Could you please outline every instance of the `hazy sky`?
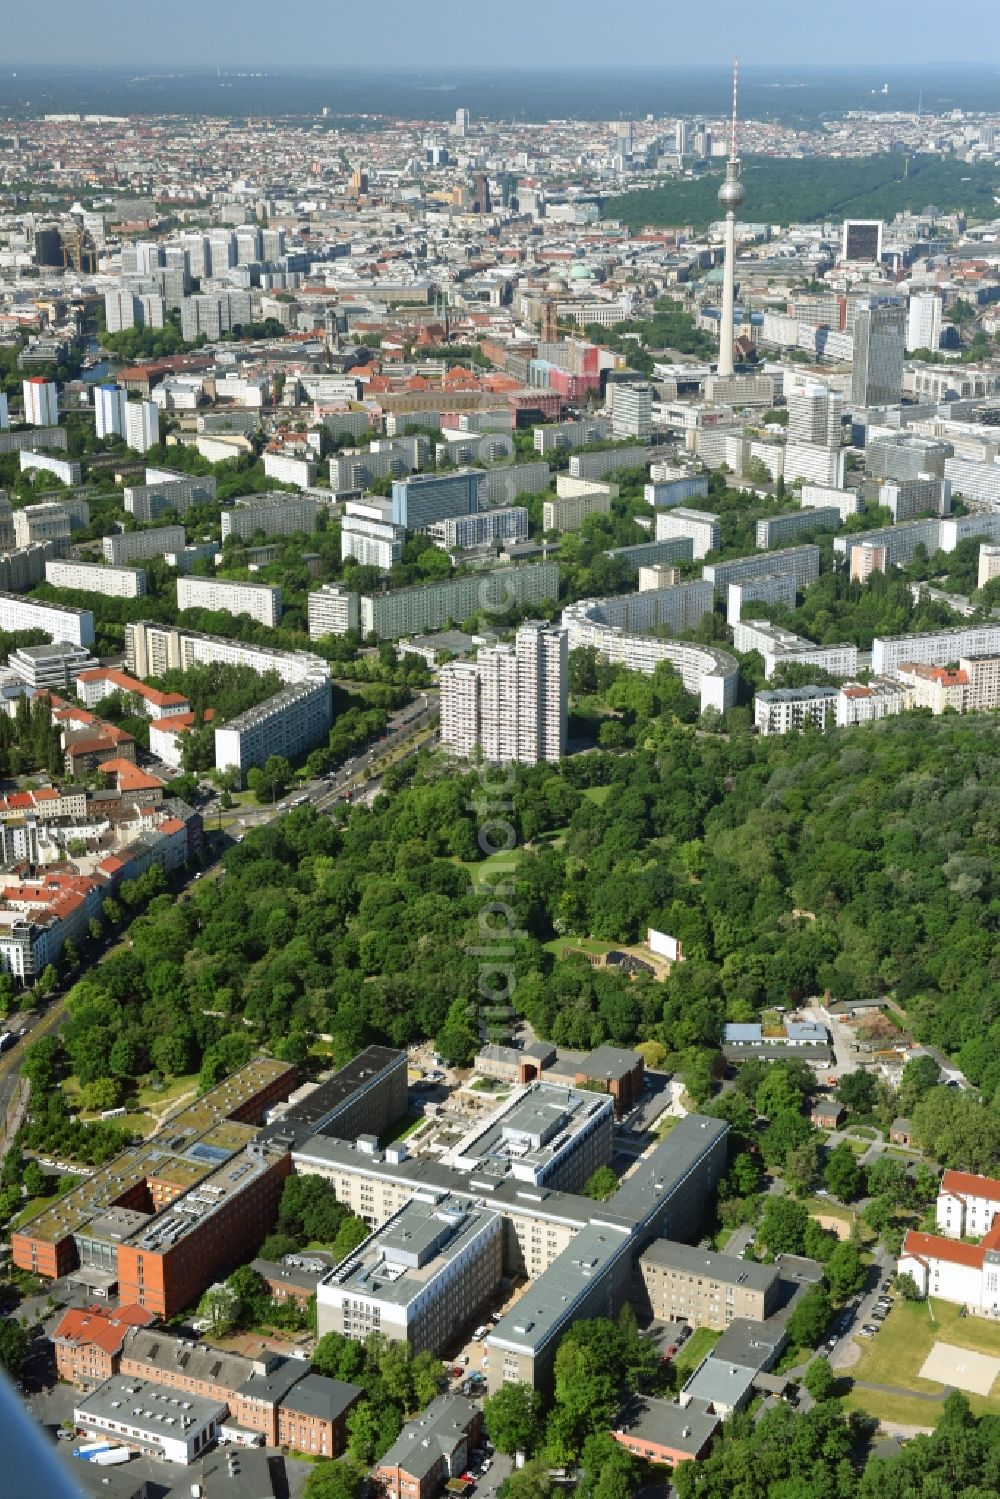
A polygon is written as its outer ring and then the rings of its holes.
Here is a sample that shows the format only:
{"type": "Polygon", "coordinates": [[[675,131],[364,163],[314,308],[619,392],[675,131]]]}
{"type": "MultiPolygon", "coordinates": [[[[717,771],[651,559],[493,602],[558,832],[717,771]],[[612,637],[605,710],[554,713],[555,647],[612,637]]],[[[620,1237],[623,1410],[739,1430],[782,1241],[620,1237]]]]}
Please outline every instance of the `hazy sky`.
{"type": "Polygon", "coordinates": [[[950,14],[962,18],[959,27],[946,24],[947,11],[935,0],[886,7],[867,0],[776,0],[751,5],[745,0],[690,0],[685,5],[656,0],[496,0],[377,0],[369,6],[350,0],[176,0],[155,4],[150,0],[41,0],[40,6],[3,0],[3,66],[72,63],[139,64],[149,71],[170,64],[225,66],[388,64],[436,65],[669,64],[700,63],[718,65],[737,52],[746,63],[883,64],[971,62],[1000,64],[996,0],[964,0],[950,14]]]}

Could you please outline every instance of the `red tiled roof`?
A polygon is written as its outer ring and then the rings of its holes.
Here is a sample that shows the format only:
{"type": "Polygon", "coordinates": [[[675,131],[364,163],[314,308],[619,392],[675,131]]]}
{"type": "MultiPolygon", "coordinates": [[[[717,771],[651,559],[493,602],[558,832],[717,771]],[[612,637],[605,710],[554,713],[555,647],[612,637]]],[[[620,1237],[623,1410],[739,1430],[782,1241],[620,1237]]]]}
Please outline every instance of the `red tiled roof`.
{"type": "Polygon", "coordinates": [[[97,767],[104,774],[113,775],[117,778],[119,791],[127,791],[163,789],[163,782],[124,759],[109,759],[97,767]]]}
{"type": "Polygon", "coordinates": [[[110,1356],[119,1352],[130,1327],[149,1326],[156,1318],[146,1309],[133,1303],[115,1309],[93,1306],[83,1309],[71,1308],[66,1311],[53,1333],[53,1340],[70,1342],[79,1345],[95,1345],[110,1356]]]}
{"type": "Polygon", "coordinates": [[[980,1245],[971,1245],[945,1237],[911,1230],[906,1233],[901,1253],[926,1261],[935,1259],[964,1266],[968,1268],[981,1269],[986,1249],[980,1245]]]}
{"type": "Polygon", "coordinates": [[[142,681],[114,668],[94,668],[80,673],[77,680],[85,682],[106,681],[123,691],[140,696],[159,707],[188,701],[186,697],[179,693],[165,693],[146,685],[142,681]]]}
{"type": "Polygon", "coordinates": [[[949,1192],[957,1196],[970,1196],[1000,1202],[1000,1181],[979,1175],[952,1170],[946,1170],[943,1175],[940,1190],[944,1192],[949,1192]]]}

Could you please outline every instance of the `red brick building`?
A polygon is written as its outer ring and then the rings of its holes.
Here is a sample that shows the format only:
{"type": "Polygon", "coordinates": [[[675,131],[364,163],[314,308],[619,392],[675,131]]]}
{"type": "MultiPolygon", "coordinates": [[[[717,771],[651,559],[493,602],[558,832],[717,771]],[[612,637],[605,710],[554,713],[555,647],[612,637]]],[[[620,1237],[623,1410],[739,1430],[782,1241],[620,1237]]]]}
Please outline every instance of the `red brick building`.
{"type": "Polygon", "coordinates": [[[129,1331],[136,1327],[147,1327],[155,1319],[150,1311],[137,1305],[123,1305],[116,1309],[105,1306],[93,1305],[84,1309],[72,1308],[67,1310],[52,1334],[57,1375],[59,1379],[85,1387],[96,1387],[119,1371],[122,1348],[129,1331]]]}
{"type": "Polygon", "coordinates": [[[217,1276],[246,1261],[273,1224],[283,1183],[292,1168],[288,1151],[256,1146],[256,1130],[269,1106],[288,1097],[296,1082],[295,1067],[258,1057],[172,1118],[167,1132],[117,1155],[12,1235],[12,1259],[19,1267],[53,1279],[78,1269],[86,1284],[119,1285],[121,1298],[167,1318],[196,1299],[217,1276]]]}

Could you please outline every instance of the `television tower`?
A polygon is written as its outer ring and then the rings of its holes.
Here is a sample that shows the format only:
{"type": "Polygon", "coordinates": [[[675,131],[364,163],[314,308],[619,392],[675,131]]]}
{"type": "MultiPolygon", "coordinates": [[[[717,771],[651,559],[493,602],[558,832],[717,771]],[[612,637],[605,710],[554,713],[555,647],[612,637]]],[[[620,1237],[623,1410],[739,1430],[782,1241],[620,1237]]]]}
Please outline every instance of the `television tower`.
{"type": "Polygon", "coordinates": [[[720,324],[720,342],[717,370],[718,376],[729,377],[733,376],[735,247],[736,210],[745,200],[745,190],[740,178],[740,165],[736,147],[738,87],[738,59],[735,59],[733,74],[733,98],[730,137],[730,147],[725,179],[719,190],[718,197],[725,210],[725,248],[723,294],[720,324]]]}

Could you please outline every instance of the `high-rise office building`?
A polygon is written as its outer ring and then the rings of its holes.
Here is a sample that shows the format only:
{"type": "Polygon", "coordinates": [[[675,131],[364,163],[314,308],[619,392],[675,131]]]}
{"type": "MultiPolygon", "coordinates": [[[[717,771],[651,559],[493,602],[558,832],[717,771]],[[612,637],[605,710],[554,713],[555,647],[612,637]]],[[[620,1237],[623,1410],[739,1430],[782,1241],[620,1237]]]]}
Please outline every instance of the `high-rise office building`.
{"type": "Polygon", "coordinates": [[[483,473],[479,470],[468,470],[450,474],[413,475],[393,482],[390,521],[411,531],[421,529],[434,522],[455,516],[476,513],[479,508],[480,489],[483,482],[483,473]]]}
{"type": "Polygon", "coordinates": [[[876,263],[881,260],[882,254],[883,220],[874,221],[846,220],[843,225],[841,257],[843,261],[876,263]]]}
{"type": "Polygon", "coordinates": [[[652,411],[653,387],[645,383],[613,383],[610,388],[613,434],[616,439],[631,437],[648,439],[652,428],[652,411]]]}
{"type": "Polygon", "coordinates": [[[454,134],[460,138],[465,138],[468,133],[471,120],[470,111],[466,108],[457,108],[455,115],[454,134]]]}
{"type": "Polygon", "coordinates": [[[677,155],[681,157],[688,156],[691,151],[690,128],[688,120],[678,119],[675,126],[675,150],[677,155]]]}
{"type": "Polygon", "coordinates": [[[855,406],[894,405],[900,402],[905,348],[906,313],[901,301],[883,300],[859,309],[855,316],[851,400],[855,406]]]}
{"type": "Polygon", "coordinates": [[[124,437],[126,419],[127,393],[114,383],[98,385],[94,392],[95,420],[95,430],[97,438],[101,439],[112,436],[124,437]]]}
{"type": "Polygon", "coordinates": [[[723,377],[731,377],[733,372],[735,270],[735,213],[745,200],[745,190],[740,179],[740,163],[736,151],[737,106],[738,98],[738,63],[734,68],[732,116],[729,154],[725,179],[719,190],[719,200],[725,210],[725,252],[723,290],[720,324],[720,340],[717,373],[723,377]]]}
{"type": "Polygon", "coordinates": [[[517,762],[527,764],[558,760],[566,751],[568,696],[568,649],[566,632],[539,621],[528,621],[517,630],[514,645],[503,643],[480,650],[475,664],[464,662],[447,663],[441,670],[441,745],[467,758],[478,748],[489,763],[517,762]]]}
{"type": "Polygon", "coordinates": [[[942,319],[942,305],[940,296],[935,292],[925,292],[911,295],[908,308],[906,332],[906,352],[912,352],[919,349],[937,350],[940,342],[942,319]]]}
{"type": "Polygon", "coordinates": [[[56,384],[39,377],[33,377],[23,381],[23,396],[25,420],[27,424],[40,427],[54,426],[58,425],[58,401],[56,384]]]}

